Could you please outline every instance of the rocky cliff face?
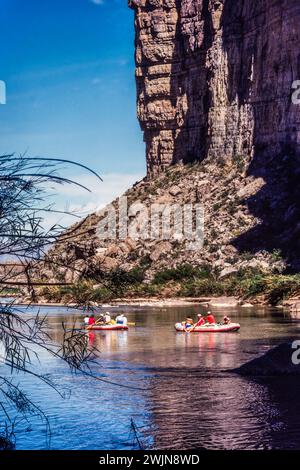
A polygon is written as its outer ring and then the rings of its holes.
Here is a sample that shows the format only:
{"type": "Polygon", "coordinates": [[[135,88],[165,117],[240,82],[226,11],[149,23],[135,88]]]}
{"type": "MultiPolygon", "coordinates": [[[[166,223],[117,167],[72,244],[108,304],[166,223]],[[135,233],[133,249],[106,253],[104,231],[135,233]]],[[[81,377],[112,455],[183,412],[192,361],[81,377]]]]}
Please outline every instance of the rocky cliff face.
{"type": "Polygon", "coordinates": [[[138,105],[138,113],[146,144],[148,175],[153,176],[175,162],[190,162],[208,157],[214,160],[244,158],[259,166],[271,156],[291,153],[300,156],[300,106],[292,103],[292,82],[300,78],[300,0],[129,0],[129,4],[135,11],[136,37],[136,70],[138,105]]]}

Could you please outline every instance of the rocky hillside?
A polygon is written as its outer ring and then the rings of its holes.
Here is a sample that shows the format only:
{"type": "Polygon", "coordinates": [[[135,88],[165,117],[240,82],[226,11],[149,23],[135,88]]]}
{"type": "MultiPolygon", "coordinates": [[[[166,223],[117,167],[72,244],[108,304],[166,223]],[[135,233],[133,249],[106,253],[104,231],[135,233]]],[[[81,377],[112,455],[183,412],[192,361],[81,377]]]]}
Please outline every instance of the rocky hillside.
{"type": "MultiPolygon", "coordinates": [[[[124,240],[100,240],[97,236],[97,226],[106,214],[105,210],[98,214],[92,214],[81,223],[71,228],[49,254],[57,264],[56,274],[59,279],[69,282],[74,282],[83,277],[96,272],[115,270],[119,268],[128,271],[138,267],[145,267],[147,279],[151,279],[157,271],[187,263],[196,266],[208,264],[222,277],[232,274],[243,268],[259,268],[266,272],[281,271],[285,268],[285,263],[276,249],[268,251],[260,248],[261,240],[257,240],[255,258],[253,252],[254,247],[252,242],[250,247],[239,248],[240,240],[261,224],[261,220],[253,215],[246,202],[264,189],[264,179],[248,176],[241,170],[242,161],[231,166],[206,162],[190,165],[175,165],[154,179],[141,181],[125,193],[128,199],[128,205],[138,202],[143,203],[148,209],[156,203],[166,207],[171,204],[202,203],[204,207],[205,220],[204,227],[204,246],[195,251],[187,249],[187,239],[180,240],[171,237],[167,240],[156,239],[134,240],[128,237],[124,240]]],[[[265,194],[263,204],[268,202],[265,194]]],[[[113,204],[117,207],[118,199],[113,204]]],[[[52,266],[49,275],[54,271],[52,266]]]]}

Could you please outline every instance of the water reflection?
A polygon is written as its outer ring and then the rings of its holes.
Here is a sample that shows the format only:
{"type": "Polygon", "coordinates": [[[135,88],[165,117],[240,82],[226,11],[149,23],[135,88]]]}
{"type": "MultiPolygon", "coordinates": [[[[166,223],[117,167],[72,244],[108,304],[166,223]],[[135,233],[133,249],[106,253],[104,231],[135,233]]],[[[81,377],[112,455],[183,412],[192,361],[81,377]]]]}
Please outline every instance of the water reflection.
{"type": "Polygon", "coordinates": [[[272,447],[271,434],[276,420],[278,433],[283,430],[277,425],[280,420],[280,414],[277,409],[272,403],[267,389],[262,385],[246,379],[233,376],[199,376],[196,370],[186,374],[182,374],[175,376],[169,376],[159,381],[154,380],[151,398],[153,418],[156,428],[154,446],[160,449],[188,449],[204,447],[208,449],[251,449],[272,447]]]}
{"type": "MultiPolygon", "coordinates": [[[[52,427],[52,447],[62,449],[128,449],[133,447],[133,438],[130,434],[130,421],[132,417],[140,428],[147,447],[181,449],[196,448],[227,449],[282,448],[300,448],[300,406],[298,400],[300,388],[297,380],[292,385],[284,379],[257,381],[239,377],[229,371],[288,338],[295,338],[299,330],[299,323],[283,314],[279,309],[237,309],[230,312],[232,319],[243,324],[239,334],[187,334],[174,332],[174,324],[189,314],[195,316],[203,308],[196,306],[186,308],[126,308],[126,314],[130,322],[135,322],[137,326],[126,331],[90,332],[86,335],[87,341],[100,351],[98,364],[92,366],[94,373],[100,378],[137,388],[133,390],[96,382],[90,378],[72,376],[63,364],[47,355],[43,355],[43,373],[49,373],[71,393],[69,400],[62,400],[44,385],[28,377],[24,379],[24,387],[42,407],[46,406],[52,427]]],[[[49,315],[49,331],[54,340],[59,343],[62,339],[62,321],[70,328],[76,323],[79,328],[82,314],[74,310],[43,308],[41,313],[49,315]]],[[[36,423],[31,433],[25,433],[19,441],[19,448],[43,448],[45,444],[41,423],[36,423]]],[[[224,311],[215,311],[216,316],[222,317],[224,311]]],[[[111,309],[117,313],[120,309],[111,309]]]]}

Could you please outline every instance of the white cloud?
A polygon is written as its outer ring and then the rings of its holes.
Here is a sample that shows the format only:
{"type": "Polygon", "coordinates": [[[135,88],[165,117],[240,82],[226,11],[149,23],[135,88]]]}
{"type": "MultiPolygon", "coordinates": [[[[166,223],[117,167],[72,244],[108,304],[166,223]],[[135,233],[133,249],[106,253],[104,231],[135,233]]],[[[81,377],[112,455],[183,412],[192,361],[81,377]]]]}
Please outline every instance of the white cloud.
{"type": "MultiPolygon", "coordinates": [[[[89,189],[90,193],[79,187],[74,185],[65,185],[56,187],[52,190],[48,191],[55,202],[55,209],[60,210],[66,210],[82,217],[101,209],[118,197],[120,196],[136,182],[142,179],[145,175],[138,173],[127,174],[113,173],[101,175],[103,179],[102,183],[94,177],[87,174],[68,175],[68,178],[81,184],[89,189]]],[[[47,229],[56,223],[59,223],[64,226],[68,226],[79,219],[68,215],[53,214],[48,214],[44,224],[47,229]]]]}
{"type": "Polygon", "coordinates": [[[104,0],[89,0],[96,5],[103,5],[104,4],[104,0]]]}

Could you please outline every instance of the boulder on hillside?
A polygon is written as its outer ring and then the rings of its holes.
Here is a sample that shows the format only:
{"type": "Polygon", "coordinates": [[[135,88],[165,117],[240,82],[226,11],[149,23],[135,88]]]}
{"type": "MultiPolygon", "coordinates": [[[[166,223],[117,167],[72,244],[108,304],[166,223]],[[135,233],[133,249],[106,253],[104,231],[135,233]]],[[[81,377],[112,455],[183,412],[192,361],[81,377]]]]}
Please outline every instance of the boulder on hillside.
{"type": "Polygon", "coordinates": [[[233,275],[238,273],[238,268],[231,266],[232,267],[227,267],[222,270],[219,276],[220,279],[225,279],[223,278],[229,277],[233,275]]]}
{"type": "Polygon", "coordinates": [[[172,250],[172,246],[170,242],[165,241],[157,244],[154,249],[150,255],[150,259],[155,262],[155,261],[159,261],[158,260],[163,254],[168,253],[172,250]]]}
{"type": "Polygon", "coordinates": [[[173,196],[175,197],[182,193],[182,189],[178,186],[173,186],[169,189],[169,193],[173,196]]]}
{"type": "Polygon", "coordinates": [[[237,194],[238,198],[242,199],[246,199],[252,196],[258,192],[265,184],[265,182],[263,178],[259,177],[249,183],[245,186],[240,189],[237,194]]]}

